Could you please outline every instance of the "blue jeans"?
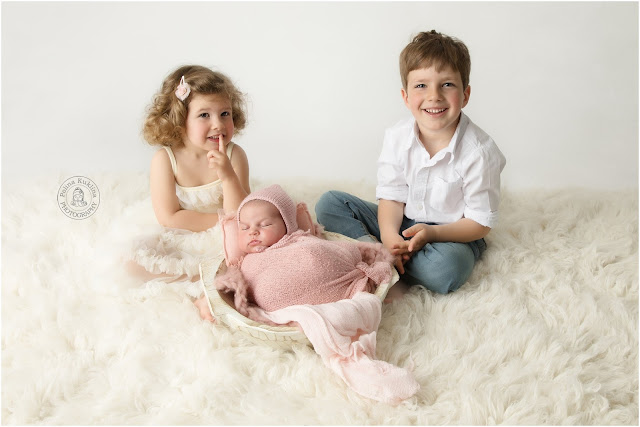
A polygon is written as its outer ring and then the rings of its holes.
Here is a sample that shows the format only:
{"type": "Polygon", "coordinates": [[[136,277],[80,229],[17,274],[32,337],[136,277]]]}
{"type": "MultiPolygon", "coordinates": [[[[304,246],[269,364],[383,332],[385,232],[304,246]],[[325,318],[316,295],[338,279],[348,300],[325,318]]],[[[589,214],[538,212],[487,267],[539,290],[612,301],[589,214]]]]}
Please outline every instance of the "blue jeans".
{"type": "MultiPolygon", "coordinates": [[[[405,272],[401,277],[404,282],[410,285],[421,285],[432,291],[443,294],[457,290],[468,279],[477,260],[487,247],[483,238],[469,243],[445,242],[436,242],[427,244],[404,264],[405,272]]],[[[336,232],[357,239],[363,236],[372,235],[380,242],[380,231],[377,217],[378,205],[340,191],[330,191],[323,194],[317,203],[315,209],[318,222],[324,226],[327,231],[336,232]]],[[[415,221],[404,217],[399,233],[416,224],[415,221]]]]}

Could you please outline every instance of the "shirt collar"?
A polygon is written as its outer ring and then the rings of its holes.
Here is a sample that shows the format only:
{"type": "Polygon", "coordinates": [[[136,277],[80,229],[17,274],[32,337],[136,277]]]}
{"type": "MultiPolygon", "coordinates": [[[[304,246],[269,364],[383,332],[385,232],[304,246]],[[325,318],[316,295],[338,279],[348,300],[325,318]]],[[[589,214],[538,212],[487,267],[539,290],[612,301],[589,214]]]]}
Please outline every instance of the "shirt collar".
{"type": "MultiPolygon", "coordinates": [[[[448,152],[451,153],[449,164],[454,160],[454,155],[456,147],[463,136],[469,123],[469,118],[461,111],[460,119],[453,136],[447,148],[441,151],[444,155],[448,152]]],[[[412,129],[409,137],[402,146],[403,150],[408,150],[414,142],[420,145],[422,144],[418,137],[419,132],[417,123],[414,118],[412,129]]]]}
{"type": "Polygon", "coordinates": [[[449,160],[449,165],[453,161],[456,152],[456,148],[459,143],[463,137],[469,123],[469,118],[461,111],[460,119],[453,136],[448,146],[445,150],[451,153],[451,156],[449,160]]]}

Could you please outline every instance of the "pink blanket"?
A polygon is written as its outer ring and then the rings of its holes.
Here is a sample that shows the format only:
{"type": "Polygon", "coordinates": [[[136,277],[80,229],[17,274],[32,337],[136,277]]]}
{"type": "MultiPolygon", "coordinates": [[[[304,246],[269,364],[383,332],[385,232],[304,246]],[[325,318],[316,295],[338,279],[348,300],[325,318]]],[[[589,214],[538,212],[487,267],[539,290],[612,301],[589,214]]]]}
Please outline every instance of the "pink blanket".
{"type": "Polygon", "coordinates": [[[392,257],[380,244],[345,241],[328,241],[312,235],[307,231],[300,230],[283,237],[280,241],[260,253],[248,254],[241,258],[238,264],[229,266],[227,272],[216,279],[216,288],[225,291],[235,291],[235,307],[241,314],[258,321],[266,321],[254,311],[256,306],[269,312],[293,305],[328,303],[350,298],[359,292],[373,292],[380,283],[390,280],[392,273],[391,267],[392,257]]]}
{"type": "Polygon", "coordinates": [[[297,322],[325,364],[342,378],[353,390],[366,397],[395,405],[401,401],[414,395],[421,388],[410,371],[379,360],[375,360],[376,334],[381,317],[381,301],[377,296],[362,292],[356,294],[352,299],[319,305],[300,305],[284,308],[270,313],[262,311],[262,315],[277,324],[285,324],[291,322],[297,322]]]}

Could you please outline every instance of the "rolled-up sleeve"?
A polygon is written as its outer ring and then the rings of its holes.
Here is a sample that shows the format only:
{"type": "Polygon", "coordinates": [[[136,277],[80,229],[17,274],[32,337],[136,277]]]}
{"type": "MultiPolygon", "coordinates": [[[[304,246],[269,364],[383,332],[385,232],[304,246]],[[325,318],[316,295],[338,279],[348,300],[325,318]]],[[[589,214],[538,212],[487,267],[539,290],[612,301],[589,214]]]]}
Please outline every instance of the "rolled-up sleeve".
{"type": "Polygon", "coordinates": [[[376,198],[377,199],[391,200],[407,204],[409,189],[405,176],[405,167],[398,154],[397,140],[395,142],[392,132],[388,129],[385,133],[382,150],[378,160],[376,198]]]}
{"type": "Polygon", "coordinates": [[[500,174],[506,163],[504,156],[491,140],[489,143],[478,148],[475,155],[470,157],[465,165],[463,174],[465,178],[463,184],[463,191],[465,204],[464,217],[469,218],[484,226],[492,228],[498,223],[498,209],[500,201],[500,174]]]}

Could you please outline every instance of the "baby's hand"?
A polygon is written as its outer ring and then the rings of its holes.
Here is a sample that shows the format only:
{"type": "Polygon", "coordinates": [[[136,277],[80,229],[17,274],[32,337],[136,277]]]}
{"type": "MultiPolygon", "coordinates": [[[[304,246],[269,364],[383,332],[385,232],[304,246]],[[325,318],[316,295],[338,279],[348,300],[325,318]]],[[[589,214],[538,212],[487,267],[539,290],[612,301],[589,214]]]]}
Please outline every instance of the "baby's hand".
{"type": "Polygon", "coordinates": [[[208,167],[217,169],[218,177],[223,181],[234,173],[230,160],[226,153],[225,146],[222,133],[219,137],[219,145],[217,150],[212,150],[207,153],[208,163],[208,167]]]}
{"type": "Polygon", "coordinates": [[[429,231],[430,226],[426,224],[420,223],[414,225],[403,231],[403,236],[410,239],[408,242],[408,248],[409,252],[413,253],[423,248],[426,244],[430,242],[429,231]]]}

